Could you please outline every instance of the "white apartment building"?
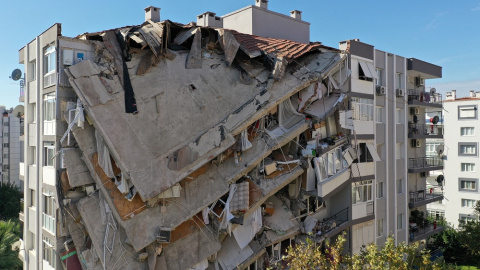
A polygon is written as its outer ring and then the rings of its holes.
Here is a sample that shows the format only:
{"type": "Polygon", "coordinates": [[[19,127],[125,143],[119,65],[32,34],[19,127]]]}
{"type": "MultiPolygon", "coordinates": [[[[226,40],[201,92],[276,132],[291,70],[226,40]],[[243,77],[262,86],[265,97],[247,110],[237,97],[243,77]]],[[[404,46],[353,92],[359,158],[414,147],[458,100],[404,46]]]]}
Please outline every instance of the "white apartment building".
{"type": "MultiPolygon", "coordinates": [[[[480,200],[480,193],[478,179],[478,164],[480,167],[478,151],[478,144],[480,140],[480,136],[478,128],[478,108],[480,104],[480,92],[470,91],[469,97],[456,97],[456,90],[447,93],[444,103],[444,141],[433,141],[429,142],[431,150],[438,149],[443,150],[443,153],[434,152],[433,155],[439,155],[444,156],[445,161],[444,174],[444,199],[443,204],[433,204],[429,205],[429,211],[432,216],[437,215],[443,217],[455,227],[461,226],[461,223],[471,220],[478,220],[478,217],[473,214],[473,207],[476,201],[480,200]]],[[[435,184],[434,178],[431,184],[435,184]]]]}
{"type": "Polygon", "coordinates": [[[1,121],[0,122],[0,136],[1,140],[0,151],[3,154],[0,158],[0,180],[5,183],[12,183],[19,187],[23,191],[23,183],[19,179],[19,162],[23,154],[20,149],[21,148],[19,140],[20,134],[20,118],[12,113],[13,109],[7,109],[3,106],[0,106],[1,121]]]}

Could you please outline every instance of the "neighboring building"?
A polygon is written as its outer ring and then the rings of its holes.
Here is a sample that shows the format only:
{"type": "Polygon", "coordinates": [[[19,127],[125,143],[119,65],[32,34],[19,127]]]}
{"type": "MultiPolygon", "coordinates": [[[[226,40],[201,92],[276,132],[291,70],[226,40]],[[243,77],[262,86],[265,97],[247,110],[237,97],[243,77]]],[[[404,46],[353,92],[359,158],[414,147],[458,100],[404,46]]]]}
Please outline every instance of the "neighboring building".
{"type": "MultiPolygon", "coordinates": [[[[430,194],[426,189],[426,172],[441,169],[443,165],[439,159],[425,157],[425,139],[433,136],[425,129],[425,109],[430,108],[442,109],[441,95],[426,90],[425,79],[439,78],[443,75],[441,67],[413,58],[407,58],[378,50],[372,46],[356,40],[349,40],[340,43],[340,50],[349,52],[349,67],[351,68],[350,87],[350,98],[353,111],[354,139],[357,145],[364,145],[368,147],[360,150],[369,152],[367,161],[360,170],[352,169],[353,179],[352,192],[358,190],[357,186],[366,188],[371,196],[359,203],[352,202],[352,219],[367,209],[367,217],[361,216],[352,228],[352,250],[357,253],[362,246],[375,241],[379,245],[383,244],[387,236],[394,235],[397,243],[425,239],[443,228],[416,224],[411,217],[411,211],[416,210],[426,213],[426,204],[441,200],[441,194],[430,194]]],[[[441,138],[441,134],[434,136],[441,138]]]]}
{"type": "Polygon", "coordinates": [[[456,90],[452,90],[451,92],[447,92],[446,99],[444,103],[444,118],[445,142],[432,142],[432,148],[439,145],[444,152],[435,154],[445,156],[445,164],[444,173],[445,179],[444,183],[445,201],[443,205],[433,205],[429,209],[432,215],[438,214],[445,217],[447,221],[456,227],[461,226],[461,223],[471,220],[478,220],[478,216],[473,214],[473,206],[480,198],[479,179],[476,165],[480,163],[478,152],[478,144],[480,140],[480,134],[478,126],[478,109],[480,105],[480,92],[470,91],[470,96],[460,98],[456,96],[456,90]]]}
{"type": "Polygon", "coordinates": [[[17,115],[13,115],[13,109],[7,109],[3,106],[0,106],[1,121],[0,122],[0,136],[1,140],[0,151],[3,154],[0,158],[0,180],[5,183],[12,183],[19,187],[23,191],[23,186],[19,179],[19,162],[23,153],[21,154],[19,138],[20,136],[20,117],[17,115]]]}
{"type": "Polygon", "coordinates": [[[214,269],[217,263],[222,269],[244,268],[260,269],[281,261],[287,247],[312,233],[315,242],[322,244],[326,238],[334,240],[343,230],[347,232],[346,253],[358,252],[361,246],[373,242],[383,244],[387,235],[394,234],[398,242],[422,239],[438,231],[418,226],[409,239],[409,206],[425,211],[425,204],[433,199],[425,194],[425,176],[416,182],[417,174],[442,167],[416,161],[425,155],[425,143],[410,149],[411,139],[424,139],[416,132],[410,137],[407,124],[411,104],[422,108],[441,107],[434,92],[426,102],[424,85],[412,85],[411,80],[441,77],[441,67],[375,50],[373,46],[354,40],[341,42],[340,50],[315,43],[306,44],[284,39],[305,32],[304,23],[266,9],[266,1],[258,0],[257,4],[217,19],[227,28],[258,24],[257,16],[274,16],[267,21],[283,20],[292,27],[284,36],[253,30],[211,28],[212,23],[204,22],[207,27],[160,21],[160,8],[146,7],[146,23],[136,26],[83,34],[75,38],[62,37],[60,24],[55,24],[20,50],[20,63],[24,63],[26,76],[25,102],[25,156],[23,173],[25,184],[24,251],[20,253],[26,269],[76,267],[99,269],[106,267],[181,269],[214,269]],[[235,22],[226,27],[227,20],[235,22]]]}

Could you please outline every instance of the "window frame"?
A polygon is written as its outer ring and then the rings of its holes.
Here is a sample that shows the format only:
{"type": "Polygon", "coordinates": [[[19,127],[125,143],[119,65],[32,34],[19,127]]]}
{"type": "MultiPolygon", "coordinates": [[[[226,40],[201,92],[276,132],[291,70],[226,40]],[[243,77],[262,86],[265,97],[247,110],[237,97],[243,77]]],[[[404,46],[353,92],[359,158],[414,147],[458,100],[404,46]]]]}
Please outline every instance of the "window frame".
{"type": "Polygon", "coordinates": [[[460,163],[461,168],[461,172],[475,172],[475,163],[465,162],[461,162],[463,163],[460,163]],[[468,168],[469,167],[471,168],[471,170],[467,170],[468,168]],[[468,166],[469,164],[470,166],[468,166]]]}
{"type": "Polygon", "coordinates": [[[477,156],[478,150],[478,143],[476,142],[459,142],[458,145],[458,156],[477,156]],[[474,150],[474,152],[472,153],[466,153],[462,152],[462,147],[470,147],[468,146],[473,146],[474,150]]]}
{"type": "Polygon", "coordinates": [[[458,115],[458,119],[460,120],[469,119],[477,119],[478,114],[477,113],[478,110],[477,105],[473,104],[475,105],[464,105],[458,106],[457,110],[458,115]],[[461,116],[462,107],[464,111],[466,107],[467,108],[473,108],[474,114],[474,116],[461,116]]]}
{"type": "Polygon", "coordinates": [[[374,201],[373,190],[373,180],[363,180],[365,181],[361,181],[352,183],[352,205],[357,204],[362,204],[372,202],[374,201]],[[358,194],[360,198],[357,201],[357,197],[356,195],[358,190],[362,190],[358,194]]]}
{"type": "Polygon", "coordinates": [[[377,181],[376,194],[376,198],[379,199],[384,198],[384,186],[385,186],[383,181],[379,181],[378,183],[377,181]]]}
{"type": "Polygon", "coordinates": [[[54,160],[55,152],[55,143],[53,142],[44,142],[43,149],[44,154],[43,157],[43,166],[48,167],[55,167],[55,158],[54,160]],[[51,156],[48,155],[50,154],[51,156]]]}
{"type": "Polygon", "coordinates": [[[403,213],[399,213],[398,215],[397,213],[397,230],[403,230],[405,226],[404,227],[404,222],[403,213]]]}
{"type": "Polygon", "coordinates": [[[458,190],[461,192],[470,192],[477,193],[479,188],[478,185],[478,179],[476,178],[459,178],[458,183],[458,190]],[[466,185],[463,185],[463,182],[470,182],[474,183],[474,187],[472,188],[467,188],[466,185]]]}
{"type": "Polygon", "coordinates": [[[473,208],[475,206],[476,202],[476,200],[474,199],[469,199],[461,198],[461,207],[464,208],[473,208]],[[469,203],[471,203],[471,206],[469,206],[469,203]]]}
{"type": "Polygon", "coordinates": [[[460,136],[474,136],[475,134],[475,127],[461,127],[460,130],[460,136]],[[464,134],[463,130],[471,130],[471,134],[467,134],[467,133],[466,131],[464,135],[463,132],[464,134]]]}
{"type": "Polygon", "coordinates": [[[378,219],[377,222],[377,233],[376,237],[383,237],[384,235],[384,219],[378,219]]]}
{"type": "Polygon", "coordinates": [[[51,74],[56,72],[56,48],[54,44],[49,44],[51,45],[46,46],[44,50],[44,76],[47,75],[51,74]]]}
{"type": "Polygon", "coordinates": [[[396,182],[396,188],[397,194],[402,194],[404,193],[403,182],[403,178],[399,178],[401,179],[397,179],[396,182]]]}
{"type": "Polygon", "coordinates": [[[43,121],[46,122],[51,122],[56,121],[56,97],[55,92],[54,92],[43,95],[43,112],[44,110],[43,117],[43,121]]]}

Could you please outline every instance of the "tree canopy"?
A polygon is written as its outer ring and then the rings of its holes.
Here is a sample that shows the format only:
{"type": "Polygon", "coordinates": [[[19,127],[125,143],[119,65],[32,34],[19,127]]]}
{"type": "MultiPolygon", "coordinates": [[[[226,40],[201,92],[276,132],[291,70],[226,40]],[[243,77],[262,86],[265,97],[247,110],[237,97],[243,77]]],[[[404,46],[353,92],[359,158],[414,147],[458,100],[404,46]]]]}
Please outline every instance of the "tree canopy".
{"type": "Polygon", "coordinates": [[[11,183],[6,183],[0,182],[0,220],[4,220],[17,219],[20,211],[20,202],[21,194],[17,186],[11,183]]]}

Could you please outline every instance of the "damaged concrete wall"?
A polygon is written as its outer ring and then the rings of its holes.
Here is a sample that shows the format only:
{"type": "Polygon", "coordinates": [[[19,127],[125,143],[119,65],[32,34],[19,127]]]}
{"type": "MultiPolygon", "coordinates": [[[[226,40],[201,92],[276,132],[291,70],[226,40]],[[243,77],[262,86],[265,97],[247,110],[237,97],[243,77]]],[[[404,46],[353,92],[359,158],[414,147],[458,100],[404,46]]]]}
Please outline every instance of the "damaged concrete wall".
{"type": "MultiPolygon", "coordinates": [[[[186,269],[194,265],[203,264],[206,258],[220,251],[225,241],[225,229],[219,227],[222,220],[208,212],[202,225],[166,242],[158,240],[160,232],[174,231],[218,200],[228,196],[231,185],[253,171],[263,167],[274,151],[286,151],[298,158],[299,140],[312,125],[305,115],[297,112],[297,119],[276,138],[264,130],[251,140],[250,150],[238,150],[240,134],[268,118],[272,124],[279,120],[283,102],[293,99],[292,108],[299,111],[296,93],[323,80],[330,82],[329,75],[338,76],[337,72],[344,63],[338,51],[318,44],[309,45],[252,36],[222,29],[192,28],[167,21],[160,23],[148,22],[140,26],[84,35],[85,41],[96,47],[95,58],[71,66],[66,71],[71,85],[83,104],[86,120],[83,128],[76,125],[70,129],[76,142],[69,145],[63,141],[65,156],[69,186],[65,192],[85,192],[82,199],[76,204],[79,214],[67,219],[68,228],[75,243],[85,255],[81,257],[89,267],[106,266],[116,270],[120,264],[136,269],[186,269]],[[282,42],[290,43],[286,48],[274,50],[267,44],[278,44],[282,42]],[[100,159],[104,146],[96,147],[102,139],[105,143],[108,156],[100,159]],[[111,162],[112,176],[102,164],[106,161],[111,162]],[[179,187],[177,192],[162,193],[174,186],[179,187]],[[82,228],[83,235],[71,233],[82,228]]],[[[247,218],[266,203],[283,207],[273,194],[290,189],[287,185],[304,173],[302,166],[294,165],[288,170],[280,171],[269,179],[258,179],[259,192],[242,218],[247,218]]],[[[256,248],[239,263],[259,257],[268,246],[300,233],[299,221],[294,221],[278,229],[272,221],[270,231],[264,233],[264,242],[252,245],[256,248]]],[[[322,120],[339,106],[340,87],[333,88],[322,94],[323,103],[322,112],[317,117],[322,120]]],[[[293,212],[279,209],[272,218],[293,218],[293,212]]],[[[67,206],[74,213],[73,203],[67,206]]]]}

